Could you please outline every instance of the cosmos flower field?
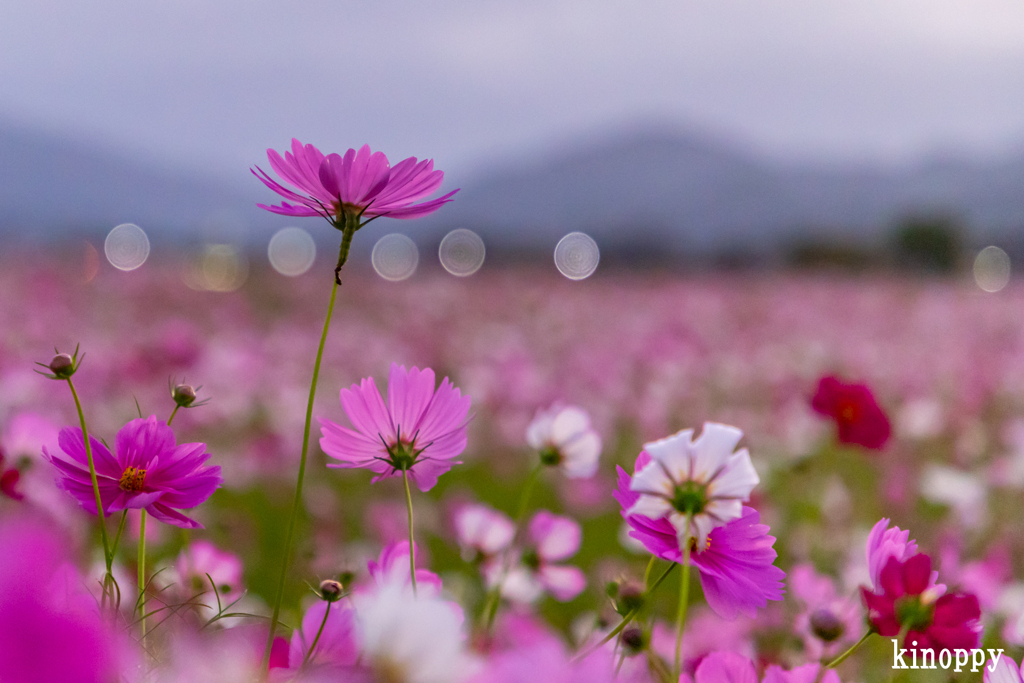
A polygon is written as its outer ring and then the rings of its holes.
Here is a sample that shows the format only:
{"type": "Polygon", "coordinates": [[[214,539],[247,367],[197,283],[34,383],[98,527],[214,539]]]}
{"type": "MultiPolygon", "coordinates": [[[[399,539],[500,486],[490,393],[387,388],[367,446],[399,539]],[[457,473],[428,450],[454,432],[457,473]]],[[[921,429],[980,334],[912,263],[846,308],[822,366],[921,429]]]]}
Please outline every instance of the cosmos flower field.
{"type": "Polygon", "coordinates": [[[412,218],[441,209],[452,193],[416,204],[439,189],[442,175],[427,162],[388,160],[366,148],[332,156],[296,142],[284,157],[272,151],[263,184],[290,201],[262,207],[294,217],[322,215],[341,233],[338,263],[321,258],[304,276],[286,277],[256,260],[242,287],[228,293],[190,289],[188,263],[165,252],[130,273],[48,253],[7,254],[0,275],[0,387],[0,683],[154,681],[602,682],[775,683],[980,680],[1019,683],[1024,645],[1024,539],[1018,530],[1024,461],[1024,289],[1017,282],[994,294],[957,279],[601,270],[580,282],[565,279],[548,263],[488,266],[468,277],[453,277],[430,263],[401,283],[382,280],[347,249],[374,218],[412,218]]]}

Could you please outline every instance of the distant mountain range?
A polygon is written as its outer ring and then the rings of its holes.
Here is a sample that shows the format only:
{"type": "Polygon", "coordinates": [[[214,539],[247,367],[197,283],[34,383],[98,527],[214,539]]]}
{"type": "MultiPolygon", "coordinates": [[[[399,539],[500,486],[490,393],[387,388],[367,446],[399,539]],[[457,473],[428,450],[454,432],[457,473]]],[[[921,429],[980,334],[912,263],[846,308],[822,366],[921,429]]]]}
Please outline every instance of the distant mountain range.
{"type": "MultiPolygon", "coordinates": [[[[776,249],[792,240],[830,237],[858,245],[876,242],[903,216],[928,214],[952,216],[965,224],[975,240],[1024,233],[1024,152],[996,162],[937,157],[902,167],[788,165],[762,157],[716,138],[648,129],[582,142],[530,164],[495,168],[464,184],[454,203],[413,227],[396,221],[387,227],[435,244],[448,229],[464,226],[478,231],[492,250],[548,249],[564,234],[575,229],[590,233],[606,251],[639,249],[704,255],[739,249],[756,253],[776,249]]],[[[140,223],[158,239],[244,239],[263,245],[273,230],[291,222],[258,210],[253,203],[274,198],[253,179],[204,178],[164,169],[108,150],[0,124],[0,232],[48,238],[84,231],[99,236],[121,221],[140,223]]]]}

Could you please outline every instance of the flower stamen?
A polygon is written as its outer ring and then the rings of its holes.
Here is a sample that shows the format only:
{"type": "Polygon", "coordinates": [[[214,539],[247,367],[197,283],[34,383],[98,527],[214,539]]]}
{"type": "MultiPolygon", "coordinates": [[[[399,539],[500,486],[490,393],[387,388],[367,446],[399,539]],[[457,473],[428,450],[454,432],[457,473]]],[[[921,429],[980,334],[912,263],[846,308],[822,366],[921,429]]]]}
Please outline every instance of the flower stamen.
{"type": "Polygon", "coordinates": [[[134,492],[143,491],[146,473],[145,469],[133,467],[126,468],[119,481],[119,486],[123,491],[134,492]]]}

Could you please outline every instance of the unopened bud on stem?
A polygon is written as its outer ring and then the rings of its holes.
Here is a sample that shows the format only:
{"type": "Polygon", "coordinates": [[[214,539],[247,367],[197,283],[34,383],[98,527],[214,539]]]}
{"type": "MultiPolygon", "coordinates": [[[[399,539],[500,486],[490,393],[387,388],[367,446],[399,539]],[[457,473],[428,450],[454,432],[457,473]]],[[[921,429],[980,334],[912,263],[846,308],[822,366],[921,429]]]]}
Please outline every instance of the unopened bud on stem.
{"type": "Polygon", "coordinates": [[[63,353],[59,353],[53,358],[49,364],[49,368],[56,378],[61,379],[68,379],[75,373],[75,366],[73,358],[69,354],[63,353]]]}
{"type": "Polygon", "coordinates": [[[321,598],[328,602],[334,602],[338,600],[342,597],[344,590],[342,585],[340,582],[333,580],[325,580],[320,583],[319,589],[321,598]]]}
{"type": "Polygon", "coordinates": [[[172,397],[174,401],[178,406],[187,408],[195,402],[196,398],[196,391],[191,385],[181,384],[175,386],[172,391],[172,397]]]}

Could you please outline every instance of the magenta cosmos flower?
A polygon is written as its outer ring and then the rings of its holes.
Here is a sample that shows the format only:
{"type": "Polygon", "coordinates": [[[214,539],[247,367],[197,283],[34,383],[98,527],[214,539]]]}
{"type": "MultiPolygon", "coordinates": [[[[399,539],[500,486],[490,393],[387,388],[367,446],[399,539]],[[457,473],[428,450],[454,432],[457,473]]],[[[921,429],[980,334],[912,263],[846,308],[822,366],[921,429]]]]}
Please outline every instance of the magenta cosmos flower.
{"type": "Polygon", "coordinates": [[[874,592],[861,588],[863,598],[868,611],[868,623],[881,635],[888,638],[896,636],[906,629],[904,644],[921,649],[933,648],[937,653],[942,650],[969,649],[977,647],[981,631],[979,602],[974,595],[959,593],[940,594],[935,589],[930,557],[922,552],[902,561],[891,556],[880,575],[880,584],[874,592]]]}
{"type": "MultiPolygon", "coordinates": [[[[773,564],[777,554],[773,547],[775,537],[768,535],[769,527],[759,523],[759,514],[752,508],[743,506],[738,517],[709,531],[703,543],[698,545],[692,537],[691,564],[698,568],[704,594],[709,606],[721,617],[730,620],[741,614],[756,617],[756,609],[765,607],[768,600],[782,600],[785,573],[773,564]]],[[[641,494],[631,488],[633,478],[619,466],[618,489],[613,494],[622,507],[622,514],[631,528],[630,536],[638,540],[652,553],[671,562],[682,562],[679,542],[680,534],[668,517],[651,518],[632,512],[641,494]]],[[[643,450],[636,460],[635,471],[642,471],[653,459],[643,450]]]]}
{"type": "Polygon", "coordinates": [[[466,428],[471,398],[463,395],[446,377],[435,391],[435,373],[430,369],[407,368],[392,363],[389,374],[387,403],[383,399],[372,378],[364,378],[360,384],[340,391],[340,401],[354,429],[343,427],[325,418],[319,418],[322,430],[321,447],[327,455],[339,461],[327,466],[341,468],[366,468],[378,474],[371,482],[398,475],[405,471],[421,491],[428,491],[436,484],[438,477],[459,462],[452,460],[465,449],[467,441],[466,428]]]}
{"type": "MultiPolygon", "coordinates": [[[[206,501],[223,482],[219,466],[208,467],[203,465],[210,457],[203,443],[176,444],[172,429],[153,417],[133,420],[118,432],[115,442],[116,455],[112,454],[104,444],[90,436],[90,440],[104,513],[108,514],[128,509],[144,509],[155,518],[172,525],[184,528],[203,528],[201,524],[181,513],[181,509],[193,508],[206,501]]],[[[86,511],[96,514],[96,505],[81,429],[66,427],[60,431],[58,442],[62,453],[51,454],[44,448],[44,455],[58,470],[57,484],[75,498],[86,511]]]]}
{"type": "Polygon", "coordinates": [[[891,425],[885,413],[878,404],[869,388],[865,384],[845,383],[833,376],[822,377],[811,401],[812,408],[817,412],[834,420],[838,429],[838,439],[841,443],[861,445],[866,448],[875,450],[883,448],[891,435],[891,425]]]}
{"type": "Polygon", "coordinates": [[[350,149],[343,155],[335,154],[324,155],[315,147],[293,139],[291,152],[285,152],[283,157],[273,149],[267,149],[269,163],[276,174],[298,191],[287,188],[258,167],[252,171],[266,186],[287,200],[279,205],[257,204],[260,208],[283,215],[304,217],[321,216],[336,223],[346,214],[370,218],[381,216],[404,219],[417,218],[431,213],[450,200],[458,189],[436,199],[420,203],[415,202],[437,191],[443,182],[443,172],[433,169],[433,160],[418,161],[415,157],[406,158],[392,167],[383,152],[372,152],[367,144],[358,150],[350,149]]]}

